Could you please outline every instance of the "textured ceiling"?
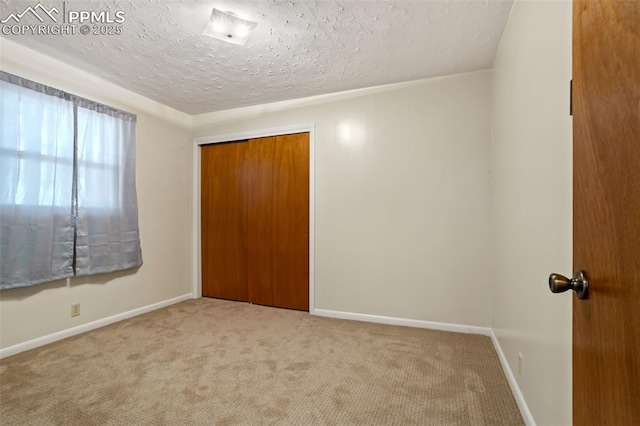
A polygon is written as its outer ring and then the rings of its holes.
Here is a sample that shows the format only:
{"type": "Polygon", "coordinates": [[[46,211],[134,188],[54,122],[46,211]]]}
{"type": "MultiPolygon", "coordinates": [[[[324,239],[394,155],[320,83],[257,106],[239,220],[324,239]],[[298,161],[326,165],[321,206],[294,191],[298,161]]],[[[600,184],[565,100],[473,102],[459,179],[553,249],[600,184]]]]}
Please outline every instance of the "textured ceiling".
{"type": "MultiPolygon", "coordinates": [[[[126,18],[121,35],[13,35],[5,37],[90,72],[105,79],[186,113],[195,114],[436,76],[490,68],[513,1],[484,0],[388,1],[299,1],[293,0],[239,1],[120,1],[107,1],[66,1],[66,10],[125,10],[126,18]],[[260,22],[245,47],[228,44],[202,35],[213,6],[260,22]]],[[[10,12],[19,12],[34,2],[0,0],[2,19],[10,12]]],[[[43,5],[61,7],[62,1],[42,1],[43,5]]]]}

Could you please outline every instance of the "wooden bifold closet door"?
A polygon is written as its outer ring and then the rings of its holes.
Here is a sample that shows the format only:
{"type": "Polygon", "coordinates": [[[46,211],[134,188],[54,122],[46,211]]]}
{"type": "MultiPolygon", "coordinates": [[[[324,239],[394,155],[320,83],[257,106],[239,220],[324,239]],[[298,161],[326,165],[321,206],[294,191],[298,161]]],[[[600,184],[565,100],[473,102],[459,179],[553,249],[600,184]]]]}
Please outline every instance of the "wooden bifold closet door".
{"type": "Polygon", "coordinates": [[[246,212],[244,201],[243,177],[246,154],[248,143],[244,142],[225,143],[203,146],[201,150],[201,245],[202,267],[202,296],[241,301],[248,301],[247,277],[246,212]]]}
{"type": "Polygon", "coordinates": [[[309,133],[258,138],[244,141],[202,146],[201,166],[202,296],[242,301],[259,304],[308,311],[309,304],[309,133]]]}

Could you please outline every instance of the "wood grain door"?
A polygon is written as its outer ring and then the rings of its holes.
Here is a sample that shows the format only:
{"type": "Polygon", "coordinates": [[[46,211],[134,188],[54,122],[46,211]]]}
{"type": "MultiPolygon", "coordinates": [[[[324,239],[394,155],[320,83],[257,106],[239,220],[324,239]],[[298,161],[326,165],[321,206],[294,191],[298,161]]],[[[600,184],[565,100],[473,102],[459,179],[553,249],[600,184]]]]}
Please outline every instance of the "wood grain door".
{"type": "Polygon", "coordinates": [[[309,307],[309,133],[301,133],[281,136],[253,139],[249,141],[246,166],[247,182],[246,206],[248,229],[248,268],[249,300],[253,303],[307,311],[309,307]]]}
{"type": "Polygon", "coordinates": [[[640,425],[640,222],[640,1],[591,0],[573,2],[573,108],[574,142],[574,267],[586,271],[590,284],[590,294],[587,300],[573,299],[573,411],[575,425],[640,425]]]}
{"type": "Polygon", "coordinates": [[[201,240],[202,274],[202,296],[241,301],[248,301],[247,275],[247,219],[245,205],[245,164],[248,143],[244,142],[222,143],[203,146],[201,150],[201,240]]]}

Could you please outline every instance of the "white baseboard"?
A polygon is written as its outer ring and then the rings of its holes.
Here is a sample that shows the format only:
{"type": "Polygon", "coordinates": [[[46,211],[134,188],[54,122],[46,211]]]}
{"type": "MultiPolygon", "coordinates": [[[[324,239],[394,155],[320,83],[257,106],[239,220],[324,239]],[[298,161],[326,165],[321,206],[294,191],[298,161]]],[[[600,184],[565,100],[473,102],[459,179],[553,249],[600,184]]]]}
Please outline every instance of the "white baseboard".
{"type": "Polygon", "coordinates": [[[487,336],[491,336],[492,330],[487,327],[472,326],[448,323],[436,322],[401,318],[348,312],[319,309],[315,309],[312,314],[318,316],[342,319],[402,326],[455,332],[471,334],[478,334],[487,336]]]}
{"type": "Polygon", "coordinates": [[[529,409],[525,399],[521,391],[504,353],[493,330],[491,330],[490,336],[504,372],[521,414],[527,426],[536,426],[535,421],[529,409]]]}
{"type": "Polygon", "coordinates": [[[527,426],[535,426],[535,422],[522,393],[517,383],[496,336],[492,328],[486,327],[472,326],[448,323],[437,322],[391,317],[320,309],[316,309],[311,313],[318,316],[350,320],[412,327],[444,331],[483,335],[490,337],[512,392],[524,421],[527,426]]]}
{"type": "Polygon", "coordinates": [[[117,322],[159,309],[168,306],[187,300],[192,299],[192,293],[187,294],[142,307],[101,319],[84,324],[37,338],[2,349],[0,349],[0,359],[4,358],[32,349],[99,328],[117,322]]]}

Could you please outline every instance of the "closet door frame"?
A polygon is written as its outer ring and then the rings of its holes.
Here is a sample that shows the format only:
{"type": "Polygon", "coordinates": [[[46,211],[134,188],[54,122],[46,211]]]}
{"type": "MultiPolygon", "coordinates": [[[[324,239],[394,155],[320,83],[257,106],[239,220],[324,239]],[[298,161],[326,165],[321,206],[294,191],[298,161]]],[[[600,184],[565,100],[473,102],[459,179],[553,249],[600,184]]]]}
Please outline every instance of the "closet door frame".
{"type": "Polygon", "coordinates": [[[258,138],[308,132],[309,136],[309,314],[315,314],[315,281],[314,277],[315,241],[315,123],[302,124],[283,127],[245,131],[234,133],[215,134],[194,138],[192,150],[192,168],[193,172],[192,181],[192,295],[193,299],[202,297],[201,239],[201,146],[211,144],[253,139],[258,138]]]}

